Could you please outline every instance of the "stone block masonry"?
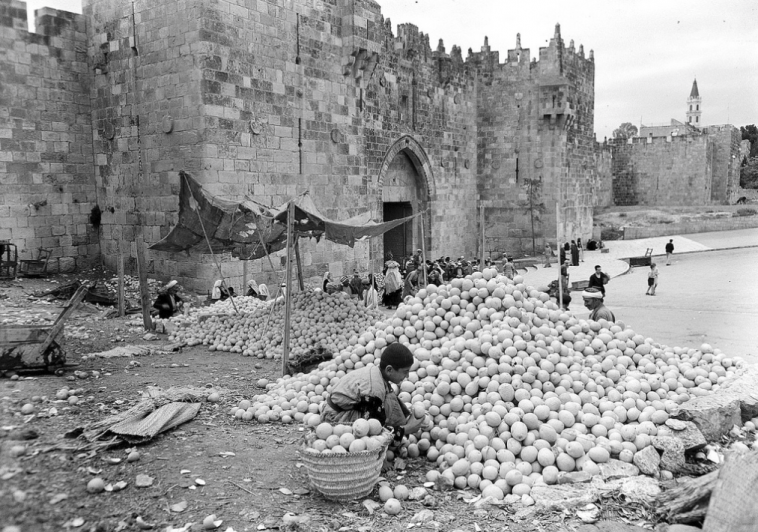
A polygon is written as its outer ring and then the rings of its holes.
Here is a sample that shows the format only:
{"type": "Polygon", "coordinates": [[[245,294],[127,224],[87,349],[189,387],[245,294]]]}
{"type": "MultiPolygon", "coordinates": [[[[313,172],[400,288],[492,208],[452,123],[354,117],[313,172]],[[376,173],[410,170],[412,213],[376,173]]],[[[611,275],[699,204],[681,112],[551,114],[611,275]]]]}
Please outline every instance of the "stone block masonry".
{"type": "MultiPolygon", "coordinates": [[[[43,36],[31,36],[22,29],[23,3],[0,0],[7,13],[2,42],[3,100],[0,110],[0,179],[13,188],[3,189],[0,231],[23,243],[26,250],[43,243],[114,267],[120,242],[128,253],[127,272],[135,272],[135,241],[140,234],[148,245],[163,238],[177,222],[179,170],[188,171],[214,195],[237,202],[249,196],[269,206],[307,192],[325,216],[342,220],[368,210],[380,221],[386,202],[400,202],[422,217],[407,231],[409,248],[424,246],[429,256],[480,255],[479,208],[485,206],[487,236],[505,243],[508,251],[528,251],[532,239],[531,216],[525,216],[526,183],[538,183],[536,238],[555,237],[555,203],[561,201],[562,237],[590,237],[593,205],[607,202],[596,197],[608,162],[593,137],[594,58],[562,40],[559,28],[533,62],[519,43],[500,64],[500,54],[486,47],[464,58],[459,47],[430,46],[429,37],[410,23],[393,28],[374,0],[311,1],[147,0],[86,0],[82,17],[43,10],[39,23],[43,36]],[[89,212],[97,204],[103,214],[98,232],[89,225],[89,212]],[[35,205],[27,214],[17,209],[35,205]]],[[[226,277],[232,286],[242,287],[242,262],[227,256],[190,255],[147,252],[149,273],[165,279],[176,278],[192,289],[206,290],[214,278],[226,277]]],[[[304,241],[300,244],[306,278],[320,277],[327,268],[337,276],[356,268],[380,271],[385,258],[382,238],[350,247],[304,241]]],[[[249,264],[249,276],[275,286],[283,259],[279,255],[249,264]]]]}
{"type": "Polygon", "coordinates": [[[649,206],[668,205],[676,206],[722,204],[730,204],[739,199],[740,131],[730,124],[699,129],[694,128],[685,135],[681,136],[635,138],[621,141],[615,139],[612,143],[613,157],[612,167],[613,193],[615,204],[620,206],[643,205],[649,206]]]}
{"type": "Polygon", "coordinates": [[[695,205],[705,205],[711,203],[711,188],[713,184],[713,166],[714,148],[713,141],[706,136],[681,136],[683,137],[635,138],[630,142],[617,142],[614,147],[613,172],[614,199],[617,205],[645,205],[649,206],[664,205],[676,206],[695,205]]]}
{"type": "Polygon", "coordinates": [[[36,11],[36,33],[27,32],[27,4],[14,0],[0,0],[0,239],[8,239],[18,246],[20,258],[36,258],[39,247],[52,248],[51,270],[62,260],[82,268],[99,262],[98,230],[90,223],[90,215],[97,202],[93,173],[92,132],[89,110],[89,79],[85,49],[86,41],[85,20],[83,16],[47,8],[36,11]]]}

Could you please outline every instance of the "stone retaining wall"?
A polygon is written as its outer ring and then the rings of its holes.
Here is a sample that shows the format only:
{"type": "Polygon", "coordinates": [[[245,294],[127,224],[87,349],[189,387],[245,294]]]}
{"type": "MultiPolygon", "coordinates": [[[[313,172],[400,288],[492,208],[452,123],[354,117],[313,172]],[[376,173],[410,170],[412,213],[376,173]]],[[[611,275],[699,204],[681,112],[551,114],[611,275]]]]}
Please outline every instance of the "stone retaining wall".
{"type": "Polygon", "coordinates": [[[624,227],[624,240],[629,240],[652,237],[696,233],[721,231],[752,228],[758,227],[758,214],[753,216],[737,217],[728,217],[669,224],[646,227],[624,227]]]}

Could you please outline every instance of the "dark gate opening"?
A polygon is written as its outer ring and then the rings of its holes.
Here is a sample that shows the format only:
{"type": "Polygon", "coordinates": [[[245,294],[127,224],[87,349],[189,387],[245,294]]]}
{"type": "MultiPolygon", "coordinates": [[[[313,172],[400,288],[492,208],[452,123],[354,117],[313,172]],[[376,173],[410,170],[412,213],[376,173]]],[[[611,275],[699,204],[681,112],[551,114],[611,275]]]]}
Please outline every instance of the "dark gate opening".
{"type": "MultiPolygon", "coordinates": [[[[385,261],[391,252],[393,259],[402,265],[404,259],[412,255],[412,225],[410,221],[404,224],[394,228],[384,234],[384,245],[385,261]]],[[[383,219],[385,222],[413,215],[411,202],[385,202],[383,205],[383,219]]]]}

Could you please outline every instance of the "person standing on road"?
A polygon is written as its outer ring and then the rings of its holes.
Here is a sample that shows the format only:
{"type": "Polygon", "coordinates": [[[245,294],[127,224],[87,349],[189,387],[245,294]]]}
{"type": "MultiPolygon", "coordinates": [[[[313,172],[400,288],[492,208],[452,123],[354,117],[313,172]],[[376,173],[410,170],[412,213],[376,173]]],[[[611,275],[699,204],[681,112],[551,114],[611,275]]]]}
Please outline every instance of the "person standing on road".
{"type": "Polygon", "coordinates": [[[578,250],[579,252],[579,256],[580,262],[584,262],[583,255],[583,246],[581,238],[577,238],[577,242],[576,240],[578,250]]]}
{"type": "Polygon", "coordinates": [[[578,266],[579,264],[579,250],[578,248],[575,240],[572,240],[570,245],[571,261],[571,265],[574,266],[578,266]]]}
{"type": "Polygon", "coordinates": [[[650,268],[651,268],[648,274],[648,287],[646,293],[648,295],[655,296],[655,291],[657,287],[658,281],[658,273],[657,267],[655,263],[651,263],[650,268]]]}
{"type": "Polygon", "coordinates": [[[589,319],[595,321],[603,319],[610,322],[615,322],[615,316],[608,308],[604,306],[604,296],[598,288],[594,287],[590,287],[582,292],[585,307],[590,310],[589,319]]]}
{"type": "Polygon", "coordinates": [[[561,267],[561,280],[564,288],[569,286],[569,267],[570,263],[569,259],[565,259],[565,260],[561,267]]]}
{"type": "Polygon", "coordinates": [[[674,250],[674,248],[673,239],[670,239],[668,243],[667,243],[665,247],[666,255],[666,265],[670,265],[671,263],[671,258],[673,254],[674,250]]]}
{"type": "Polygon", "coordinates": [[[503,274],[508,278],[512,280],[516,274],[516,268],[512,258],[508,257],[505,262],[503,266],[503,274]]]}
{"type": "Polygon", "coordinates": [[[544,250],[545,262],[544,266],[545,268],[549,268],[551,267],[552,249],[549,243],[545,241],[544,250]]]}
{"type": "Polygon", "coordinates": [[[602,272],[602,267],[599,265],[595,265],[595,273],[591,275],[589,279],[589,283],[588,287],[593,287],[598,289],[602,294],[605,298],[605,285],[609,282],[610,278],[608,274],[602,272]]]}

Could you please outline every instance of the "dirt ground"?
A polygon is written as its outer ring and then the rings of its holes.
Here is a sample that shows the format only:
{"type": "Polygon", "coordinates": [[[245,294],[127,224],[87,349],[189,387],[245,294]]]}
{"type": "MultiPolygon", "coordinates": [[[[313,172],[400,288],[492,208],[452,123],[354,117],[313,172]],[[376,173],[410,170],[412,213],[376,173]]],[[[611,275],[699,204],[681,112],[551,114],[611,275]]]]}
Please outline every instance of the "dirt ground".
{"type": "MultiPolygon", "coordinates": [[[[203,519],[214,513],[223,522],[217,530],[347,531],[408,530],[410,520],[422,510],[433,511],[434,524],[416,523],[414,530],[473,530],[544,531],[560,530],[560,523],[581,524],[574,515],[540,511],[532,508],[480,507],[463,501],[476,496],[473,492],[435,491],[424,501],[404,501],[404,511],[394,518],[356,502],[341,504],[330,502],[308,489],[307,475],[297,459],[304,432],[296,425],[246,423],[232,418],[228,412],[240,400],[262,392],[255,384],[261,378],[276,379],[281,363],[225,353],[210,353],[202,346],[136,358],[82,359],[81,355],[108,350],[118,345],[147,344],[162,346],[168,342],[165,335],[146,343],[139,318],[103,318],[107,311],[87,305],[67,323],[67,361],[79,363],[77,378],[71,371],[60,377],[47,374],[22,374],[18,380],[0,378],[0,528],[15,525],[23,532],[74,530],[105,532],[176,528],[191,525],[187,530],[201,530],[203,519]],[[83,440],[63,437],[69,431],[134,406],[149,385],[165,389],[173,385],[213,388],[221,393],[220,403],[203,403],[197,418],[138,447],[123,445],[105,450],[89,450],[83,440]],[[107,484],[128,483],[122,491],[88,494],[87,483],[98,476],[107,484]],[[81,389],[77,405],[55,397],[62,387],[81,389]],[[153,477],[150,487],[136,488],[137,475],[153,477]],[[26,454],[13,458],[11,448],[24,445],[26,454]],[[23,415],[20,411],[25,404],[33,404],[35,414],[23,415]],[[127,462],[129,452],[136,449],[141,454],[137,461],[127,462]],[[175,511],[182,500],[187,502],[185,510],[175,511]],[[57,414],[45,417],[54,408],[57,414]]],[[[29,323],[54,321],[63,301],[46,302],[29,299],[30,293],[69,282],[74,276],[7,282],[0,285],[0,324],[12,321],[29,323]]],[[[392,485],[422,486],[429,465],[422,460],[409,460],[406,468],[385,474],[392,485]]],[[[90,278],[108,278],[108,272],[86,272],[90,278]]]]}

